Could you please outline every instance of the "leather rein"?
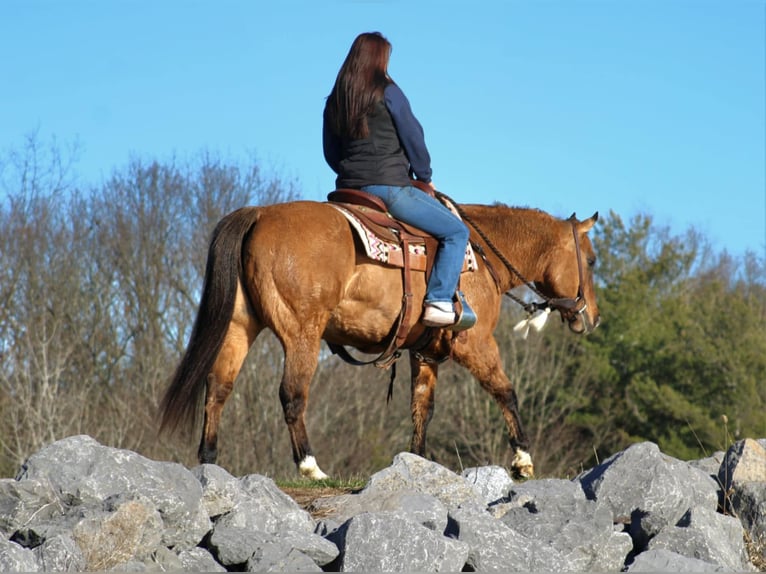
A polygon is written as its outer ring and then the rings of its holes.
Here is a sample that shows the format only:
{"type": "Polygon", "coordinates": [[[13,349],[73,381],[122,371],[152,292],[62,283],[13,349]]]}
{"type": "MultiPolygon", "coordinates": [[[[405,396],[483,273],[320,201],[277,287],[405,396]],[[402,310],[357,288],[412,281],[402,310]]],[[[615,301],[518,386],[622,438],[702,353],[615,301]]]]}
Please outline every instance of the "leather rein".
{"type": "MultiPolygon", "coordinates": [[[[587,307],[583,291],[583,268],[579,237],[577,231],[577,219],[574,213],[566,220],[571,224],[574,240],[577,259],[578,273],[578,290],[575,298],[558,298],[548,297],[537,288],[534,283],[527,280],[500,251],[477,224],[466,214],[459,204],[437,190],[437,195],[443,196],[453,204],[463,220],[469,223],[506,268],[510,272],[532,291],[544,301],[540,302],[526,302],[509,291],[503,293],[524,308],[530,315],[540,310],[548,309],[559,312],[563,321],[567,320],[571,326],[581,314],[583,318],[583,324],[587,323],[585,312],[587,307]]],[[[499,278],[492,264],[486,256],[483,247],[472,241],[472,247],[480,256],[485,263],[499,290],[500,288],[499,278]]],[[[583,326],[583,330],[577,332],[583,332],[587,329],[583,326]]]]}

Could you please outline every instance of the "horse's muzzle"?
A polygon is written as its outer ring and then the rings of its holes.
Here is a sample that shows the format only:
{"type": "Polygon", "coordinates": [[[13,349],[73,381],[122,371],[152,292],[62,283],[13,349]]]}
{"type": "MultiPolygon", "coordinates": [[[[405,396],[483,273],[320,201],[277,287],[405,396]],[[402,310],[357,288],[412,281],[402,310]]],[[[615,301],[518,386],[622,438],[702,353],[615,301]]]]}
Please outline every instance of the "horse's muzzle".
{"type": "Polygon", "coordinates": [[[584,305],[568,317],[568,325],[571,331],[576,334],[588,334],[594,331],[600,323],[600,317],[598,314],[592,322],[586,311],[588,305],[584,305]]]}

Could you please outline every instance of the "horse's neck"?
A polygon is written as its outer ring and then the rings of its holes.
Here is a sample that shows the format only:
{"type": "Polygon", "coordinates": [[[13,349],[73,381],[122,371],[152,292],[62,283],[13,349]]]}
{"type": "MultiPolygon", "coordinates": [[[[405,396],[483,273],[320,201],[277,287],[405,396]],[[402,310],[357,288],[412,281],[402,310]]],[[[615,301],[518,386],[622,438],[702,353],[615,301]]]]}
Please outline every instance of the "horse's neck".
{"type": "MultiPolygon", "coordinates": [[[[508,263],[522,276],[528,281],[533,282],[542,280],[548,256],[554,244],[553,237],[558,224],[556,219],[542,211],[524,208],[513,208],[501,205],[491,206],[472,205],[464,207],[467,216],[482,230],[508,263]]],[[[506,269],[505,263],[490,249],[485,249],[493,264],[508,272],[502,277],[507,284],[500,286],[505,290],[523,283],[514,273],[506,269]]]]}

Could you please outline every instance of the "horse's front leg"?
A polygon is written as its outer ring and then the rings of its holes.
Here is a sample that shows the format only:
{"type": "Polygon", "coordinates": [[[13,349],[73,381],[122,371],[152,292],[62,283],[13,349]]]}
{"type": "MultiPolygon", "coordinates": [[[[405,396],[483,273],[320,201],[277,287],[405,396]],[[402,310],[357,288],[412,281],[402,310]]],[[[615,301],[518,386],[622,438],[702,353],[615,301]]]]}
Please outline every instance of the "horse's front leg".
{"type": "Polygon", "coordinates": [[[503,370],[498,348],[494,336],[483,339],[473,339],[470,343],[455,345],[453,352],[454,360],[469,370],[479,382],[484,389],[492,396],[500,407],[507,426],[510,445],[513,455],[511,470],[516,478],[531,478],[534,474],[534,467],[529,451],[529,442],[522,425],[518,410],[518,402],[516,392],[513,385],[503,370]]]}
{"type": "Polygon", "coordinates": [[[294,461],[301,475],[314,480],[321,480],[329,477],[319,467],[314,456],[310,445],[304,417],[308,402],[310,385],[317,366],[320,347],[320,339],[297,338],[283,341],[285,356],[283,376],[279,391],[279,395],[290,437],[293,456],[294,461]]]}
{"type": "Polygon", "coordinates": [[[410,353],[411,379],[411,414],[413,425],[413,433],[410,445],[410,451],[425,458],[427,427],[433,415],[435,387],[436,386],[438,369],[437,364],[424,362],[416,358],[413,353],[410,353]]]}

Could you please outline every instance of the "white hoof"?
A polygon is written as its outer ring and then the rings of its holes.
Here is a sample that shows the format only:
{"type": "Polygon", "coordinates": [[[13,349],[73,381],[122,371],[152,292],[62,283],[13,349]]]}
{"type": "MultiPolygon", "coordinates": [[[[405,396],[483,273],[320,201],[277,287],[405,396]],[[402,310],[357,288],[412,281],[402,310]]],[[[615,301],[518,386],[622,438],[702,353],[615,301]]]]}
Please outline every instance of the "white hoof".
{"type": "Polygon", "coordinates": [[[512,461],[512,469],[517,476],[523,478],[532,478],[534,475],[534,466],[530,454],[518,448],[512,461]]]}
{"type": "Polygon", "coordinates": [[[322,480],[330,477],[322,471],[317,464],[314,456],[307,456],[298,464],[299,473],[303,476],[315,480],[322,480]]]}

